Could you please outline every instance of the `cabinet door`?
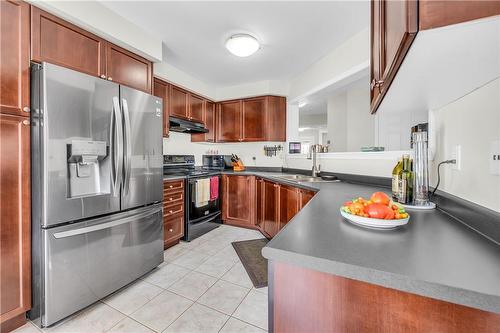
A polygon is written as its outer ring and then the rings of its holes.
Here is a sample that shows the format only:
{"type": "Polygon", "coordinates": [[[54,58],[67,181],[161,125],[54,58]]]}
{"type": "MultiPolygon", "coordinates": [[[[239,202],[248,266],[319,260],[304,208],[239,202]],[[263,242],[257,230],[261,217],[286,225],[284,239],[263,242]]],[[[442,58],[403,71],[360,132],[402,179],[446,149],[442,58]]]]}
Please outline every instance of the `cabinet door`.
{"type": "Polygon", "coordinates": [[[179,117],[179,118],[188,119],[189,107],[188,108],[189,98],[189,93],[186,91],[174,85],[170,85],[170,106],[169,110],[170,112],[170,116],[179,117]]]}
{"type": "Polygon", "coordinates": [[[304,190],[300,190],[300,209],[302,209],[312,198],[315,194],[315,192],[313,191],[304,190]]]}
{"type": "Polygon", "coordinates": [[[256,203],[256,224],[259,229],[262,230],[264,229],[263,221],[264,195],[263,191],[264,189],[264,180],[260,178],[259,177],[256,181],[256,193],[255,197],[256,203]]]}
{"type": "Polygon", "coordinates": [[[97,76],[105,75],[105,46],[106,42],[102,39],[76,26],[32,6],[31,9],[31,46],[32,60],[39,62],[45,61],[92,75],[97,76]]]}
{"type": "Polygon", "coordinates": [[[242,141],[265,141],[266,139],[265,125],[266,97],[260,97],[256,98],[246,99],[242,101],[242,141]]]}
{"type": "Polygon", "coordinates": [[[267,96],[266,119],[266,137],[267,141],[275,141],[286,142],[286,98],[278,96],[267,96]]]}
{"type": "Polygon", "coordinates": [[[279,198],[279,229],[283,228],[298,212],[300,208],[300,200],[299,189],[290,186],[280,185],[279,190],[280,191],[279,198]]]}
{"type": "Polygon", "coordinates": [[[204,114],[204,120],[205,128],[209,131],[206,133],[191,134],[191,142],[215,142],[216,122],[216,103],[209,101],[205,101],[204,114]]]}
{"type": "Polygon", "coordinates": [[[153,94],[158,97],[162,98],[163,102],[163,136],[168,138],[169,128],[169,107],[168,109],[169,103],[169,84],[165,82],[155,78],[153,86],[153,94]]]}
{"type": "Polygon", "coordinates": [[[152,63],[149,61],[126,50],[110,43],[107,43],[106,52],[106,79],[143,91],[147,93],[151,93],[152,75],[152,63]]]}
{"type": "Polygon", "coordinates": [[[254,226],[254,196],[255,176],[223,175],[222,179],[223,191],[223,219],[225,223],[247,226],[254,226]]]}
{"type": "Polygon", "coordinates": [[[271,237],[275,236],[279,230],[279,185],[265,180],[263,184],[264,188],[263,190],[264,194],[263,217],[264,231],[271,237]]]}
{"type": "Polygon", "coordinates": [[[29,120],[25,117],[0,114],[0,236],[1,240],[0,245],[0,317],[2,323],[17,316],[22,315],[30,309],[31,297],[31,261],[30,255],[31,223],[30,212],[31,208],[30,197],[30,129],[29,120]]]}
{"type": "Polygon", "coordinates": [[[418,4],[416,0],[393,1],[387,0],[373,0],[371,3],[371,70],[371,111],[374,113],[385,95],[417,33],[418,27],[417,12],[418,14],[418,4]]]}
{"type": "Polygon", "coordinates": [[[184,212],[170,217],[164,217],[164,249],[178,242],[178,240],[184,236],[184,212]]]}
{"type": "Polygon", "coordinates": [[[29,25],[29,4],[19,1],[0,1],[0,17],[1,21],[0,30],[0,82],[1,86],[0,103],[0,113],[6,113],[25,116],[29,115],[30,100],[29,94],[30,90],[29,83],[30,74],[29,61],[30,38],[29,25]]]}
{"type": "Polygon", "coordinates": [[[241,141],[241,100],[231,101],[223,102],[219,103],[217,113],[218,123],[217,130],[216,134],[218,142],[232,142],[241,141]]]}
{"type": "Polygon", "coordinates": [[[203,123],[204,121],[204,104],[205,100],[197,95],[189,94],[189,116],[188,118],[193,121],[203,123]]]}

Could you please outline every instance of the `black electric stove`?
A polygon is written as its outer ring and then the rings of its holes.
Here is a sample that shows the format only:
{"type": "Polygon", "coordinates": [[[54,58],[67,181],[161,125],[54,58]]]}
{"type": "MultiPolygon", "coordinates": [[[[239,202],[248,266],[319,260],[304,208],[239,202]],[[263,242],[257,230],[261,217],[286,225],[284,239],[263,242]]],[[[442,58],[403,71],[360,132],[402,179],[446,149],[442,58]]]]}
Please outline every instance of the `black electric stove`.
{"type": "Polygon", "coordinates": [[[221,182],[220,171],[200,168],[195,166],[195,159],[194,155],[164,155],[163,160],[163,171],[165,176],[185,176],[185,219],[185,234],[182,240],[190,241],[220,226],[221,222],[221,207],[220,188],[221,182]],[[211,198],[206,202],[200,204],[196,202],[197,182],[203,179],[217,177],[219,185],[218,194],[217,198],[211,198]]]}

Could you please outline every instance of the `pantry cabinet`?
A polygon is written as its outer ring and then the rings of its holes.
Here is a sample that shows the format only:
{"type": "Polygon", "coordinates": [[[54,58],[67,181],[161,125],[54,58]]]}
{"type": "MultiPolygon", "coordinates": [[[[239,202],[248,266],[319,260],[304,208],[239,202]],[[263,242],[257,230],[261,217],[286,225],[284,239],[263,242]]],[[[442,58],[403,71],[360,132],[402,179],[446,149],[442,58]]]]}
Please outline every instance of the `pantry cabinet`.
{"type": "MultiPolygon", "coordinates": [[[[25,323],[25,312],[31,308],[31,229],[30,172],[30,121],[28,117],[17,116],[8,114],[0,114],[0,240],[0,331],[10,331],[25,323]]],[[[6,4],[2,1],[2,14],[6,4]]]]}
{"type": "Polygon", "coordinates": [[[39,62],[45,61],[115,82],[150,93],[152,86],[152,63],[145,59],[113,44],[97,36],[34,6],[31,6],[31,60],[39,62]]]}
{"type": "Polygon", "coordinates": [[[0,74],[1,80],[0,109],[0,113],[24,116],[29,116],[30,107],[29,86],[30,79],[29,38],[30,34],[29,27],[29,14],[30,12],[28,3],[17,1],[0,1],[1,28],[0,35],[0,74]]]}
{"type": "Polygon", "coordinates": [[[235,175],[222,175],[222,218],[225,223],[245,227],[255,228],[255,176],[235,175]]]}

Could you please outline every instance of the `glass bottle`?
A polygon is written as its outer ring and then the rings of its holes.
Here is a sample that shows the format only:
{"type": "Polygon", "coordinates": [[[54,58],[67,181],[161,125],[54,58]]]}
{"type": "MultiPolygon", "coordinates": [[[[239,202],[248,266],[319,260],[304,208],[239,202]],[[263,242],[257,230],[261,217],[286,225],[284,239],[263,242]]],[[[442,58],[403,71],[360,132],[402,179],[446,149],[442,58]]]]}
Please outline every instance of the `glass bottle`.
{"type": "Polygon", "coordinates": [[[399,193],[398,198],[398,202],[405,204],[411,204],[413,200],[412,201],[413,191],[413,173],[411,170],[411,160],[409,155],[405,154],[403,157],[403,166],[402,170],[399,175],[399,185],[398,189],[399,193]]]}
{"type": "Polygon", "coordinates": [[[399,190],[399,180],[400,172],[402,171],[403,167],[403,163],[402,159],[399,159],[398,163],[397,163],[392,172],[392,197],[394,201],[398,201],[399,190]]]}

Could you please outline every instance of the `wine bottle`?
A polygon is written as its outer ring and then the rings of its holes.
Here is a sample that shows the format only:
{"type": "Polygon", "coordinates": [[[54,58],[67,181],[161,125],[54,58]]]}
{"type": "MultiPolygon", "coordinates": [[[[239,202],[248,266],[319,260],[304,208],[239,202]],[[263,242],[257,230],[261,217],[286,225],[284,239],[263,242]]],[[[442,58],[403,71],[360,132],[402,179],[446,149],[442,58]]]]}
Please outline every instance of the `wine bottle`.
{"type": "Polygon", "coordinates": [[[413,173],[411,167],[411,160],[409,155],[405,154],[403,157],[403,166],[402,170],[399,174],[398,202],[404,204],[411,204],[413,199],[412,200],[413,192],[413,173]]]}
{"type": "Polygon", "coordinates": [[[398,201],[399,191],[399,175],[403,168],[403,163],[402,159],[399,159],[399,160],[393,169],[392,174],[392,197],[394,201],[398,201]]]}

